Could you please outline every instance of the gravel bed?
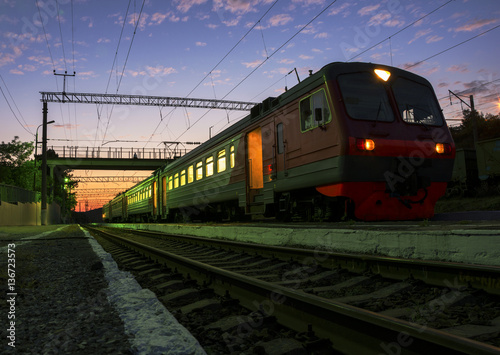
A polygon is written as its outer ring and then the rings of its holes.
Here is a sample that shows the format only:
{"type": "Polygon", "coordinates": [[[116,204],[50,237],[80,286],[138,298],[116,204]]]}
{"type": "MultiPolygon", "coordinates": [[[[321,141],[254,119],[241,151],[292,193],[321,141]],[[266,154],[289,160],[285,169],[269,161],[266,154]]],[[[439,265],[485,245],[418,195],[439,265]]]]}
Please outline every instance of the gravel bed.
{"type": "MultiPolygon", "coordinates": [[[[15,292],[15,339],[4,338],[0,348],[1,353],[24,354],[198,354],[205,354],[198,343],[159,302],[151,291],[142,289],[131,275],[117,269],[116,264],[88,233],[73,225],[51,231],[3,235],[3,239],[15,244],[15,289],[9,291],[6,258],[0,261],[0,288],[7,299],[9,292],[15,292]]],[[[0,302],[0,313],[5,315],[2,325],[6,329],[10,321],[6,314],[12,309],[8,302],[0,302]]],[[[2,254],[8,251],[2,246],[2,254]]]]}
{"type": "MultiPolygon", "coordinates": [[[[4,338],[2,342],[3,353],[46,354],[131,354],[129,340],[125,333],[122,321],[117,313],[107,300],[105,290],[107,283],[103,275],[102,265],[78,226],[71,226],[29,242],[15,242],[16,277],[15,293],[15,349],[8,344],[10,340],[4,338]]],[[[1,263],[2,293],[7,295],[7,281],[2,279],[6,276],[6,263],[1,263]]],[[[9,303],[1,302],[1,313],[5,315],[9,307],[9,303]]],[[[8,320],[4,318],[4,326],[8,320]]]]}

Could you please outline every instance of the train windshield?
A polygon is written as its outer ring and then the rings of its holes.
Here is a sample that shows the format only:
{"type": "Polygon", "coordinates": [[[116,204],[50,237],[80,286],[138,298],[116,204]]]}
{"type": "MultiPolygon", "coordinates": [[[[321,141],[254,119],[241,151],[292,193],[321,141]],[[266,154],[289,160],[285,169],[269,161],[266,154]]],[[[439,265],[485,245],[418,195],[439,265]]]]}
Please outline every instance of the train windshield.
{"type": "Polygon", "coordinates": [[[338,80],[348,115],[354,119],[391,122],[394,120],[394,115],[389,102],[388,96],[383,84],[370,73],[366,72],[361,73],[345,74],[339,76],[338,80]]]}
{"type": "Polygon", "coordinates": [[[443,122],[441,111],[435,99],[433,92],[429,87],[401,77],[398,77],[391,86],[396,100],[399,112],[403,120],[408,123],[415,124],[431,125],[436,126],[441,126],[443,122]]]}

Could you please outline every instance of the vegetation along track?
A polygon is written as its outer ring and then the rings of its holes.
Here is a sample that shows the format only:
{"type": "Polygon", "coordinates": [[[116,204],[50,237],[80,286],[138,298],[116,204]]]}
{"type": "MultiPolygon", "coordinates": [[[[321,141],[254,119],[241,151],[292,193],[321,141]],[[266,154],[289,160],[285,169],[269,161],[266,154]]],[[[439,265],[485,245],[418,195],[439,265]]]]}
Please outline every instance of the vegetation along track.
{"type": "Polygon", "coordinates": [[[500,354],[500,303],[499,292],[500,268],[448,263],[413,261],[384,257],[358,256],[321,251],[256,245],[141,231],[101,229],[91,229],[94,233],[139,253],[158,266],[137,266],[138,277],[147,279],[145,286],[153,289],[171,312],[197,337],[208,353],[272,353],[272,348],[295,347],[314,354],[332,353],[332,348],[340,353],[355,354],[435,353],[500,354]],[[185,281],[175,280],[181,273],[185,281]]]}

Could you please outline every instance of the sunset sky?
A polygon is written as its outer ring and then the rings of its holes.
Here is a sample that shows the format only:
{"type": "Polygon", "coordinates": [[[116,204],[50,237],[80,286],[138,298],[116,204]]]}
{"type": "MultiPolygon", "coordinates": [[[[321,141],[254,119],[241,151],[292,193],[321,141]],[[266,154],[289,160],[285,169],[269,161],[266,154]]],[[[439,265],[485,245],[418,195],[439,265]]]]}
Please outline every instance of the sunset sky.
{"type": "MultiPolygon", "coordinates": [[[[63,92],[63,77],[53,75],[76,72],[76,76],[66,78],[66,91],[81,93],[110,93],[218,99],[258,102],[270,96],[276,96],[297,83],[296,74],[287,74],[296,68],[301,78],[333,61],[361,61],[382,63],[409,70],[427,78],[434,86],[449,125],[458,124],[462,107],[456,98],[449,99],[448,90],[461,94],[466,102],[472,93],[478,111],[499,114],[500,107],[500,0],[351,1],[303,0],[179,0],[168,1],[140,0],[103,1],[89,0],[0,0],[0,106],[1,118],[0,141],[9,141],[18,135],[21,141],[34,141],[35,130],[42,121],[42,107],[39,91],[63,92]]],[[[198,109],[121,106],[105,106],[49,103],[48,119],[56,121],[48,128],[49,146],[159,148],[163,141],[206,141],[211,130],[213,135],[245,116],[245,112],[198,109]]],[[[127,172],[75,171],[74,176],[131,175],[127,172]]],[[[88,184],[80,184],[80,188],[97,188],[88,184]]],[[[117,184],[105,186],[117,188],[117,184]]]]}

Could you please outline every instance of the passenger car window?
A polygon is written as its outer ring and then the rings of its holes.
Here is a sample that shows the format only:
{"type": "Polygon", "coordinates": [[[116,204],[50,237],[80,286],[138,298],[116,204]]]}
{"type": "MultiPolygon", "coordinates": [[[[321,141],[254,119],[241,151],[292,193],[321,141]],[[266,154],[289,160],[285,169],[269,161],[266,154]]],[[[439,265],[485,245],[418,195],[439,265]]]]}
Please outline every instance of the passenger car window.
{"type": "Polygon", "coordinates": [[[194,166],[192,165],[188,167],[187,180],[188,183],[192,183],[194,180],[194,166]]]}
{"type": "Polygon", "coordinates": [[[201,161],[196,164],[196,180],[201,180],[203,177],[203,162],[201,161]]]}
{"type": "Polygon", "coordinates": [[[213,156],[206,158],[206,162],[205,160],[206,166],[206,176],[212,176],[214,172],[214,160],[213,156]]]}
{"type": "Polygon", "coordinates": [[[217,167],[217,171],[218,173],[222,172],[226,170],[226,152],[224,148],[223,150],[219,151],[218,154],[217,167]]]}
{"type": "Polygon", "coordinates": [[[230,150],[230,168],[234,168],[235,164],[235,149],[234,145],[231,145],[230,150]]]}
{"type": "Polygon", "coordinates": [[[321,89],[310,96],[304,99],[300,103],[300,109],[301,131],[304,132],[325,124],[331,121],[331,113],[324,89],[321,89]]]}

